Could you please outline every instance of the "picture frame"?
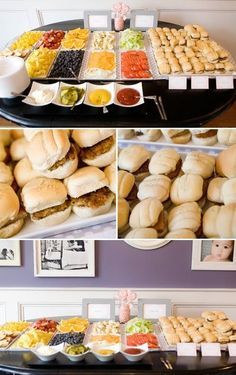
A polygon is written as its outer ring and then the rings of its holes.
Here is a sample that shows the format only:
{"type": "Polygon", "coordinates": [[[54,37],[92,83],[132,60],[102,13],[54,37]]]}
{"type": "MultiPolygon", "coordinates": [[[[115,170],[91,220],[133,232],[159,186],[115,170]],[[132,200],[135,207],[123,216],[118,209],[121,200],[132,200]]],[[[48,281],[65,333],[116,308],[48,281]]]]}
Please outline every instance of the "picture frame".
{"type": "Polygon", "coordinates": [[[236,271],[236,241],[232,240],[220,240],[222,239],[212,240],[205,239],[203,240],[196,240],[192,241],[192,257],[191,270],[199,270],[228,271],[236,271]],[[217,261],[211,260],[212,255],[211,254],[213,243],[213,241],[217,241],[222,243],[226,241],[226,242],[233,241],[233,248],[232,252],[233,252],[230,256],[230,260],[224,261],[217,261]]]}
{"type": "Polygon", "coordinates": [[[167,316],[171,315],[172,306],[171,304],[171,300],[167,299],[138,299],[138,317],[152,321],[155,321],[162,316],[167,316]]]}
{"type": "Polygon", "coordinates": [[[91,240],[59,240],[49,239],[47,240],[38,240],[34,241],[34,276],[37,277],[95,277],[95,241],[91,240]]]}
{"type": "Polygon", "coordinates": [[[93,31],[108,31],[112,30],[112,11],[108,10],[87,10],[89,11],[84,11],[84,27],[89,29],[93,31]]]}
{"type": "Polygon", "coordinates": [[[136,9],[132,10],[131,9],[130,18],[130,27],[131,29],[135,29],[141,31],[145,31],[150,28],[156,28],[158,24],[158,11],[156,10],[136,9]]]}
{"type": "Polygon", "coordinates": [[[20,241],[18,240],[1,240],[0,243],[0,266],[14,267],[18,267],[21,266],[21,256],[20,241]]]}
{"type": "Polygon", "coordinates": [[[87,319],[94,322],[98,321],[107,320],[115,320],[115,301],[116,300],[112,299],[87,298],[89,299],[83,299],[82,302],[82,316],[87,319]]]}

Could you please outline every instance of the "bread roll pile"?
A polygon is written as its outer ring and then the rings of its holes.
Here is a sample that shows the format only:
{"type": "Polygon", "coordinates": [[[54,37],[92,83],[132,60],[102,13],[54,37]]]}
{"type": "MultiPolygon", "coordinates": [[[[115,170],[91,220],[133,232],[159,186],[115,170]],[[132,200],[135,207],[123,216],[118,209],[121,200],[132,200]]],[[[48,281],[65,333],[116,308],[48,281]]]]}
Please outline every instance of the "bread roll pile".
{"type": "Polygon", "coordinates": [[[150,29],[147,32],[150,38],[159,73],[162,75],[176,74],[181,73],[189,74],[216,73],[227,73],[235,71],[235,66],[230,60],[230,53],[213,40],[210,39],[207,31],[201,26],[188,24],[182,29],[178,30],[174,28],[170,29],[166,27],[162,28],[159,27],[150,29]]]}
{"type": "Polygon", "coordinates": [[[8,238],[13,236],[21,230],[27,217],[37,225],[52,226],[59,224],[67,220],[72,211],[81,219],[99,215],[109,211],[114,200],[116,189],[116,142],[114,129],[88,130],[44,130],[40,129],[34,130],[27,129],[23,130],[0,130],[0,198],[1,202],[0,221],[0,238],[8,238]]]}
{"type": "Polygon", "coordinates": [[[118,159],[118,184],[119,206],[118,231],[120,236],[130,238],[173,238],[236,238],[236,144],[228,147],[216,155],[211,153],[194,150],[183,155],[174,148],[162,148],[152,153],[141,144],[132,144],[120,151],[118,159]]]}
{"type": "Polygon", "coordinates": [[[189,318],[181,316],[173,317],[175,316],[164,317],[158,318],[165,337],[169,345],[175,345],[179,343],[187,343],[192,342],[199,344],[204,342],[209,343],[216,343],[225,344],[236,341],[236,321],[229,320],[224,312],[220,311],[204,311],[199,318],[189,318]]]}

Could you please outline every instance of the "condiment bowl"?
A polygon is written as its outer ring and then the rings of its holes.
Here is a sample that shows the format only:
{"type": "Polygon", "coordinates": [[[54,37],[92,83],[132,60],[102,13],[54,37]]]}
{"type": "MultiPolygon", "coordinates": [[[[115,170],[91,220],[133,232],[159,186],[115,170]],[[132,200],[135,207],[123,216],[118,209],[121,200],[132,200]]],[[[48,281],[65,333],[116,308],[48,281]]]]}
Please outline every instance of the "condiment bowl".
{"type": "Polygon", "coordinates": [[[30,84],[30,79],[27,72],[24,61],[22,58],[14,56],[1,56],[0,59],[0,98],[12,98],[15,96],[12,92],[22,93],[30,84]]]}
{"type": "Polygon", "coordinates": [[[37,106],[37,107],[41,106],[45,106],[51,104],[55,99],[57,95],[59,87],[59,82],[58,82],[51,84],[45,84],[39,83],[34,81],[32,84],[31,89],[29,93],[25,99],[21,101],[29,105],[33,106],[37,106]],[[43,90],[48,90],[52,91],[52,96],[50,99],[43,103],[36,103],[31,99],[32,95],[36,90],[45,91],[43,90]]]}
{"type": "Polygon", "coordinates": [[[84,360],[86,356],[90,351],[91,350],[89,350],[82,354],[74,355],[66,353],[66,350],[67,346],[66,346],[62,349],[61,353],[71,361],[74,362],[79,362],[84,360]]]}
{"type": "Polygon", "coordinates": [[[108,362],[113,360],[114,359],[114,355],[120,351],[120,344],[111,345],[94,343],[90,345],[93,354],[99,361],[104,362],[108,362]],[[112,350],[112,353],[105,355],[107,354],[103,354],[99,353],[99,350],[112,350]]]}
{"type": "Polygon", "coordinates": [[[101,108],[105,106],[107,107],[108,106],[114,103],[114,90],[115,90],[113,81],[110,83],[102,85],[98,85],[90,83],[87,83],[87,88],[85,97],[84,104],[94,107],[101,108]],[[103,105],[96,105],[91,103],[89,99],[90,94],[94,91],[99,89],[103,89],[106,90],[110,93],[111,97],[109,102],[103,105]]]}
{"type": "Polygon", "coordinates": [[[83,103],[85,97],[86,91],[86,89],[87,83],[77,84],[69,84],[62,82],[60,82],[60,85],[55,98],[52,103],[58,106],[70,108],[73,107],[73,106],[73,105],[68,105],[61,103],[60,96],[61,90],[66,87],[74,87],[80,89],[84,89],[84,94],[82,97],[74,106],[76,106],[77,106],[83,103]]]}
{"type": "Polygon", "coordinates": [[[126,347],[121,350],[122,355],[129,361],[132,362],[138,362],[142,360],[144,358],[148,351],[148,349],[147,345],[143,345],[138,347],[134,347],[128,346],[126,347]],[[140,349],[141,351],[141,353],[137,354],[130,354],[125,352],[126,349],[140,349]]]}
{"type": "Polygon", "coordinates": [[[129,108],[138,106],[144,103],[144,97],[142,84],[141,82],[130,85],[128,85],[117,83],[116,82],[115,87],[114,104],[115,104],[122,107],[129,108]],[[132,89],[136,90],[139,94],[140,98],[139,98],[138,102],[132,105],[127,105],[120,103],[117,97],[118,92],[124,89],[132,89]]]}
{"type": "Polygon", "coordinates": [[[31,350],[40,360],[44,362],[48,362],[54,360],[57,356],[58,354],[62,349],[64,345],[65,344],[59,344],[61,345],[53,346],[43,345],[39,345],[31,350]],[[53,351],[53,353],[46,354],[42,354],[38,351],[42,348],[43,348],[46,350],[53,351]]]}

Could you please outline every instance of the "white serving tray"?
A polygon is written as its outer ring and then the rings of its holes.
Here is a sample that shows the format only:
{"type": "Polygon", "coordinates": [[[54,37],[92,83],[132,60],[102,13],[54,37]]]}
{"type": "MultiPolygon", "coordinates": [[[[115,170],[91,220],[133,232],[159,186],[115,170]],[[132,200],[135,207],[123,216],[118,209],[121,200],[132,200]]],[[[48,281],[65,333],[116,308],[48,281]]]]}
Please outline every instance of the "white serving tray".
{"type": "Polygon", "coordinates": [[[77,230],[87,227],[94,226],[100,224],[104,224],[113,221],[115,221],[116,217],[116,209],[114,204],[111,209],[108,213],[101,215],[89,218],[83,219],[79,219],[73,212],[70,216],[66,221],[61,224],[54,226],[50,227],[46,226],[41,226],[33,222],[28,218],[25,225],[19,234],[15,235],[12,239],[40,239],[60,234],[61,233],[77,230]]]}

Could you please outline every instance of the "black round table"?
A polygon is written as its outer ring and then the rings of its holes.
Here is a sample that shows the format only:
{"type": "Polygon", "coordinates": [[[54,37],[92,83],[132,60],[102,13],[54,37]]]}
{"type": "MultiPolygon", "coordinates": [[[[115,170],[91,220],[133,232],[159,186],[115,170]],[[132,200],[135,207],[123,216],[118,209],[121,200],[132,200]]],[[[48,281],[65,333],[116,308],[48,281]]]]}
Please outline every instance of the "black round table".
{"type": "MultiPolygon", "coordinates": [[[[216,90],[216,86],[215,79],[210,79],[210,86],[209,90],[190,90],[190,80],[188,79],[188,90],[168,90],[168,80],[159,79],[161,80],[150,80],[142,81],[143,85],[144,95],[161,95],[166,110],[168,121],[161,120],[159,113],[153,101],[146,99],[144,104],[134,108],[124,108],[113,105],[109,106],[109,113],[103,114],[102,108],[97,108],[89,107],[83,104],[76,107],[72,112],[70,109],[56,106],[52,104],[45,107],[34,107],[24,104],[20,98],[10,99],[0,99],[0,116],[17,124],[28,127],[125,127],[145,127],[149,128],[154,127],[198,127],[203,125],[217,116],[226,109],[232,105],[236,98],[236,87],[232,90],[216,90]]],[[[46,25],[39,28],[40,30],[61,29],[66,30],[79,27],[83,27],[83,20],[73,20],[46,25]]],[[[160,27],[172,27],[179,28],[181,26],[159,21],[160,27]]]]}
{"type": "Polygon", "coordinates": [[[221,358],[211,357],[177,357],[174,352],[155,352],[149,353],[143,361],[138,364],[132,364],[123,360],[122,354],[117,354],[116,364],[112,362],[104,364],[100,362],[91,354],[87,356],[86,361],[75,364],[66,359],[61,355],[54,361],[47,364],[40,361],[30,352],[0,352],[0,372],[11,374],[31,375],[35,374],[40,375],[76,374],[87,375],[108,375],[112,374],[123,375],[157,375],[161,374],[180,375],[184,375],[191,374],[195,375],[220,374],[236,374],[236,357],[230,358],[224,353],[221,358]],[[167,370],[159,358],[168,359],[174,370],[167,370]]]}

